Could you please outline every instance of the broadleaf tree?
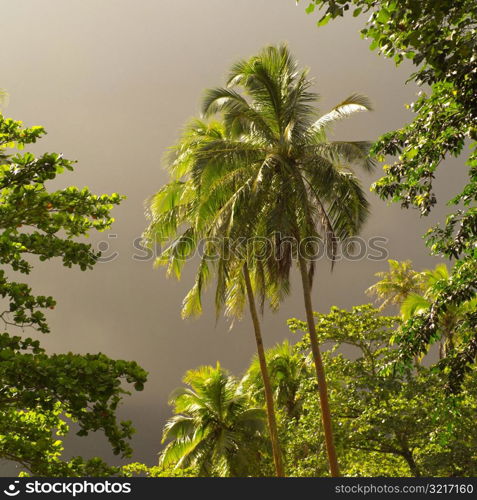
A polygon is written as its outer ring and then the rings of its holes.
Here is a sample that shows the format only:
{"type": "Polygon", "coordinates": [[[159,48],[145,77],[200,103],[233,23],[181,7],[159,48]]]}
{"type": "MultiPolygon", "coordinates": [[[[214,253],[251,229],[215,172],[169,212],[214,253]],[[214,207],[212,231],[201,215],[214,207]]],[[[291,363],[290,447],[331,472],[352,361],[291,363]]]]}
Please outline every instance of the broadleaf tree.
{"type": "MultiPolygon", "coordinates": [[[[392,339],[401,320],[397,317],[383,316],[379,310],[369,305],[360,305],[348,311],[333,307],[328,314],[315,313],[318,338],[331,348],[323,354],[329,381],[330,402],[336,425],[336,441],[344,474],[348,476],[474,476],[477,470],[475,419],[476,406],[477,372],[472,368],[459,394],[446,394],[445,387],[446,379],[440,371],[421,365],[402,372],[392,369],[400,353],[392,339]]],[[[313,379],[303,371],[298,395],[301,401],[301,412],[294,418],[285,420],[284,445],[291,475],[312,476],[326,474],[326,464],[315,451],[323,447],[323,438],[313,430],[313,423],[319,408],[313,379]]],[[[306,358],[310,350],[308,339],[305,335],[295,346],[295,352],[306,358]]],[[[291,319],[288,324],[293,332],[306,331],[307,325],[303,320],[291,319]]]]}
{"type": "MultiPolygon", "coordinates": [[[[370,47],[399,64],[406,58],[416,66],[416,71],[410,75],[410,80],[429,86],[429,90],[420,92],[418,99],[410,106],[415,118],[402,128],[385,134],[373,147],[374,154],[383,161],[387,154],[396,157],[392,163],[384,167],[386,175],[375,184],[374,189],[381,198],[401,203],[404,208],[416,207],[423,216],[428,214],[437,201],[433,188],[433,182],[438,168],[449,157],[459,157],[467,150],[468,181],[448,203],[453,209],[444,222],[429,229],[425,238],[432,254],[456,260],[448,281],[438,292],[427,312],[412,318],[403,326],[401,340],[402,362],[409,363],[412,358],[426,352],[431,344],[440,340],[441,323],[449,308],[457,308],[476,297],[477,289],[477,149],[477,5],[474,0],[425,0],[417,2],[412,0],[314,0],[306,4],[308,13],[321,10],[319,24],[323,24],[350,11],[356,16],[365,13],[370,15],[361,33],[366,38],[372,39],[370,47]]],[[[465,340],[459,347],[448,352],[442,365],[448,374],[448,389],[457,391],[477,357],[477,311],[473,309],[460,319],[457,329],[465,340]]]]}
{"type": "Polygon", "coordinates": [[[75,266],[83,270],[92,269],[100,254],[81,239],[92,230],[102,231],[108,229],[113,221],[109,211],[122,200],[120,195],[93,195],[88,188],[79,189],[73,186],[58,190],[49,190],[47,184],[63,172],[73,169],[73,162],[56,153],[48,153],[38,156],[22,150],[44,136],[45,130],[39,126],[25,128],[22,123],[0,115],[0,294],[2,301],[0,316],[3,328],[0,339],[0,457],[18,462],[25,473],[49,476],[105,475],[116,472],[99,458],[85,459],[78,457],[68,460],[62,458],[63,446],[62,439],[74,422],[80,437],[99,430],[105,435],[115,454],[127,456],[131,453],[129,439],[134,431],[130,421],[117,421],[116,410],[130,386],[142,391],[147,374],[135,361],[112,360],[104,354],[48,354],[42,347],[37,335],[49,333],[47,312],[55,308],[55,298],[36,294],[25,280],[18,281],[22,275],[28,276],[36,263],[58,258],[67,269],[75,266]]]}

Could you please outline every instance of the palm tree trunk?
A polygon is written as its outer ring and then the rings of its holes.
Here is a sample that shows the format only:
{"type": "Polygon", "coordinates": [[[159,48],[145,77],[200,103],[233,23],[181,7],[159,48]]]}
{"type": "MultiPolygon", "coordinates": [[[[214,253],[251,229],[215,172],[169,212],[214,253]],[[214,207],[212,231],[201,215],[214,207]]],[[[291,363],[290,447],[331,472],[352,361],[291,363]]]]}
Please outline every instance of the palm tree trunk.
{"type": "Polygon", "coordinates": [[[317,338],[311,298],[311,289],[306,262],[302,255],[298,251],[298,258],[302,281],[305,307],[311,348],[317,376],[323,427],[328,458],[329,468],[332,477],[340,477],[340,473],[334,444],[331,417],[328,398],[326,379],[319,346],[317,338]]]}
{"type": "Polygon", "coordinates": [[[273,458],[277,477],[284,477],[284,470],[278,434],[276,418],[274,406],[273,395],[270,379],[267,366],[260,325],[258,314],[256,309],[255,300],[247,264],[245,262],[243,270],[250,311],[254,328],[258,356],[264,388],[267,412],[267,418],[271,441],[273,458]]]}
{"type": "Polygon", "coordinates": [[[443,344],[443,356],[446,357],[450,355],[454,349],[454,335],[453,328],[454,324],[449,328],[445,330],[447,330],[444,337],[443,344]]]}

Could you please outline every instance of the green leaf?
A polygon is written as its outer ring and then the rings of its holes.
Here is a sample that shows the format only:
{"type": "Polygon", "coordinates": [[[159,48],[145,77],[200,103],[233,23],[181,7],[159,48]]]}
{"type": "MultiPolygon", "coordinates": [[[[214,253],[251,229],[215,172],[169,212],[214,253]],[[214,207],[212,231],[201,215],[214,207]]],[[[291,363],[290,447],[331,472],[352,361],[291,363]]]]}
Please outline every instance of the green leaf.
{"type": "Polygon", "coordinates": [[[329,13],[324,16],[317,22],[317,26],[322,27],[320,26],[325,26],[329,22],[332,17],[329,13]]]}
{"type": "Polygon", "coordinates": [[[310,3],[306,9],[305,10],[307,14],[309,14],[313,13],[315,9],[315,5],[314,3],[310,3]]]}
{"type": "Polygon", "coordinates": [[[378,45],[379,40],[377,39],[373,39],[373,40],[370,45],[369,48],[371,51],[376,49],[378,45]]]}
{"type": "Polygon", "coordinates": [[[384,24],[385,23],[390,19],[390,14],[387,9],[383,8],[381,8],[377,16],[377,21],[384,24]]]}

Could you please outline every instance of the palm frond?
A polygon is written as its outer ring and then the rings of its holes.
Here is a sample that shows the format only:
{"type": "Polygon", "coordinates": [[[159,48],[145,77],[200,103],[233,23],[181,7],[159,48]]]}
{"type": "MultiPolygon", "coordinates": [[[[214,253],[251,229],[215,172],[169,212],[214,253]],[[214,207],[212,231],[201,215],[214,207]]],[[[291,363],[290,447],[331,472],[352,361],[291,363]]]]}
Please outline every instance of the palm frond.
{"type": "Polygon", "coordinates": [[[315,121],[310,130],[311,133],[318,132],[327,128],[337,121],[348,117],[356,112],[367,111],[372,111],[372,106],[370,101],[366,96],[359,94],[352,94],[343,101],[334,107],[333,107],[331,111],[322,116],[316,121],[315,121]]]}
{"type": "Polygon", "coordinates": [[[428,310],[430,306],[430,302],[421,295],[414,293],[410,293],[403,302],[400,310],[403,320],[407,320],[413,316],[421,314],[428,310]]]}

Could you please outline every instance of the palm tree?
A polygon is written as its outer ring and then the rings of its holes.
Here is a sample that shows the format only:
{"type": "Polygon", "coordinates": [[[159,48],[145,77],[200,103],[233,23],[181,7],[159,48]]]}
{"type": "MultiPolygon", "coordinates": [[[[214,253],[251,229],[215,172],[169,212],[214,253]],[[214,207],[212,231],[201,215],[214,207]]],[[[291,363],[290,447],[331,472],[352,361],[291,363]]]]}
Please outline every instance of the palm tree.
{"type": "Polygon", "coordinates": [[[420,273],[415,272],[420,278],[421,285],[419,291],[410,291],[404,296],[401,304],[400,311],[402,318],[406,321],[412,316],[421,313],[429,308],[432,301],[436,299],[435,285],[442,281],[447,281],[449,278],[449,272],[445,264],[439,264],[433,269],[427,269],[420,273]]]}
{"type": "Polygon", "coordinates": [[[390,305],[396,305],[400,307],[410,294],[421,294],[424,289],[424,285],[423,274],[416,271],[412,268],[412,264],[411,260],[399,261],[388,259],[389,271],[376,273],[375,276],[381,279],[366,290],[367,294],[376,296],[376,298],[381,300],[380,309],[381,310],[390,305]]]}
{"type": "MultiPolygon", "coordinates": [[[[309,374],[309,366],[305,358],[294,351],[293,347],[287,340],[267,350],[266,353],[266,360],[269,371],[276,402],[278,407],[284,409],[288,418],[295,418],[299,416],[302,402],[299,395],[299,391],[303,378],[309,374]]],[[[257,358],[255,356],[241,382],[245,393],[247,393],[252,401],[262,402],[263,398],[263,384],[260,374],[260,366],[257,358]]]]}
{"type": "MultiPolygon", "coordinates": [[[[233,266],[221,256],[215,266],[219,277],[216,298],[219,306],[226,299],[227,310],[233,312],[243,308],[245,271],[249,268],[253,274],[251,282],[262,298],[266,296],[275,308],[288,290],[291,265],[297,260],[300,271],[313,357],[317,375],[326,445],[331,475],[340,475],[334,446],[326,383],[314,322],[311,293],[315,261],[302,253],[302,244],[324,240],[333,260],[337,249],[336,241],[358,233],[368,214],[368,204],[360,184],[352,169],[355,163],[371,171],[373,163],[368,157],[369,143],[362,141],[327,141],[326,133],[334,122],[355,112],[370,109],[369,101],[364,96],[352,95],[321,118],[317,118],[315,110],[317,95],[310,91],[311,82],[307,77],[307,71],[299,71],[286,46],[265,48],[259,55],[232,67],[227,87],[208,90],[203,103],[203,111],[207,118],[220,113],[225,133],[207,134],[207,140],[193,138],[190,145],[185,144],[174,169],[176,176],[185,176],[185,180],[177,180],[183,193],[180,200],[187,200],[193,184],[196,195],[193,201],[184,202],[178,209],[175,205],[177,196],[164,194],[167,204],[173,199],[170,219],[176,219],[167,229],[174,233],[178,226],[176,213],[182,211],[190,224],[163,254],[158,261],[169,265],[169,271],[178,274],[202,235],[230,239],[234,248],[242,238],[261,237],[271,243],[274,251],[265,259],[247,254],[246,266],[240,266],[240,259],[233,259],[233,266]],[[233,283],[239,269],[244,277],[233,283]]],[[[183,311],[185,315],[201,310],[200,294],[210,275],[208,258],[202,258],[195,284],[186,298],[183,311]]]]}
{"type": "Polygon", "coordinates": [[[254,474],[264,445],[263,432],[265,428],[265,412],[261,409],[248,407],[246,396],[240,392],[238,382],[218,365],[216,367],[204,366],[187,372],[183,381],[188,386],[175,390],[170,398],[170,404],[174,406],[175,415],[166,423],[162,441],[171,440],[160,455],[159,464],[165,467],[174,466],[179,468],[196,467],[201,476],[217,475],[238,477],[254,474]]]}
{"type": "Polygon", "coordinates": [[[225,194],[225,201],[219,213],[222,217],[227,213],[230,234],[240,235],[240,230],[235,231],[236,221],[240,221],[237,228],[243,228],[243,218],[248,222],[248,234],[260,235],[273,242],[275,252],[262,266],[266,271],[269,283],[288,284],[292,262],[297,260],[301,276],[305,306],[313,357],[318,381],[324,431],[331,475],[339,476],[339,469],[334,446],[325,375],[315,329],[311,293],[315,262],[303,254],[301,244],[325,239],[333,261],[336,254],[336,241],[358,233],[368,215],[368,205],[359,182],[352,169],[352,165],[357,164],[370,171],[374,165],[368,157],[369,143],[362,141],[327,141],[326,133],[334,122],[355,112],[372,109],[367,98],[353,94],[318,120],[315,111],[317,95],[310,91],[311,82],[307,77],[307,70],[300,71],[286,46],[277,47],[267,47],[257,56],[238,62],[231,69],[226,88],[217,88],[207,91],[203,104],[203,112],[206,116],[221,115],[229,136],[212,142],[202,151],[202,160],[192,167],[192,176],[204,192],[213,192],[218,189],[225,194]]]}
{"type": "MultiPolygon", "coordinates": [[[[446,264],[438,264],[433,270],[425,270],[421,273],[423,285],[422,293],[410,293],[401,304],[401,315],[404,321],[409,320],[412,316],[421,314],[429,310],[432,304],[437,298],[439,288],[450,279],[450,274],[446,264]]],[[[475,311],[477,303],[477,299],[464,302],[458,306],[449,305],[439,322],[439,328],[441,335],[441,339],[439,343],[439,358],[442,359],[452,352],[458,339],[455,338],[455,329],[466,316],[470,312],[475,311]]]]}
{"type": "MultiPolygon", "coordinates": [[[[367,293],[376,295],[382,301],[380,309],[390,305],[395,305],[399,306],[402,319],[407,322],[411,317],[426,312],[437,298],[439,287],[449,280],[450,276],[447,266],[439,263],[434,269],[429,269],[419,272],[413,269],[411,261],[401,261],[389,260],[389,271],[375,274],[382,279],[367,289],[367,293]]],[[[444,315],[439,321],[441,337],[442,339],[439,344],[439,355],[440,359],[444,358],[447,354],[453,350],[455,341],[454,330],[467,313],[475,309],[476,300],[465,302],[458,307],[449,306],[444,315]]]]}
{"type": "MultiPolygon", "coordinates": [[[[179,142],[173,149],[169,159],[169,165],[173,180],[152,197],[149,204],[149,215],[151,222],[145,233],[146,241],[162,241],[172,239],[172,243],[163,251],[156,264],[169,265],[169,273],[180,277],[184,263],[197,248],[200,238],[214,238],[213,243],[206,244],[194,285],[184,300],[182,314],[183,318],[202,313],[201,292],[210,278],[210,266],[215,267],[217,280],[216,293],[216,310],[218,314],[226,302],[226,314],[233,317],[241,317],[247,299],[253,324],[258,358],[264,388],[268,424],[276,475],[282,478],[285,474],[279,440],[272,390],[266,362],[260,323],[256,305],[254,288],[261,294],[263,304],[267,292],[270,297],[273,286],[266,286],[264,280],[254,280],[246,260],[239,258],[234,258],[227,247],[227,224],[223,223],[217,226],[217,212],[221,209],[225,199],[223,192],[217,192],[215,197],[210,196],[204,199],[190,174],[191,166],[203,160],[201,153],[211,142],[224,139],[226,134],[224,127],[218,122],[205,123],[199,120],[192,120],[186,127],[179,142]],[[209,253],[220,251],[219,261],[208,260],[209,253]],[[221,245],[214,244],[220,237],[221,245]]],[[[247,227],[241,227],[240,232],[243,236],[247,227]]]]}

